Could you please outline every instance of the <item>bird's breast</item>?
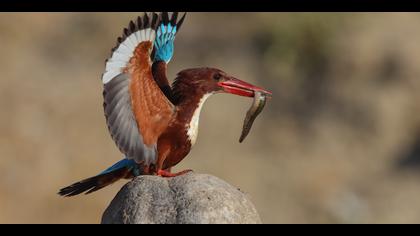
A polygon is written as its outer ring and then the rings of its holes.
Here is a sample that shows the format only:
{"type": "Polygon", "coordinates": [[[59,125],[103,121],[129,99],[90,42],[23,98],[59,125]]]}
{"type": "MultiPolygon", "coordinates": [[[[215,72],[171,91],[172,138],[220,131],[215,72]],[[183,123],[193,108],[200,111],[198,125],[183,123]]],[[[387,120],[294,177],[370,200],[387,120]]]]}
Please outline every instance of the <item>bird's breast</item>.
{"type": "Polygon", "coordinates": [[[169,150],[164,162],[164,169],[172,167],[181,161],[190,151],[192,147],[196,142],[198,134],[199,121],[200,113],[204,103],[211,93],[202,96],[198,99],[193,98],[188,101],[191,102],[178,107],[177,114],[173,119],[171,123],[159,139],[158,146],[158,152],[162,152],[167,149],[169,150]]]}

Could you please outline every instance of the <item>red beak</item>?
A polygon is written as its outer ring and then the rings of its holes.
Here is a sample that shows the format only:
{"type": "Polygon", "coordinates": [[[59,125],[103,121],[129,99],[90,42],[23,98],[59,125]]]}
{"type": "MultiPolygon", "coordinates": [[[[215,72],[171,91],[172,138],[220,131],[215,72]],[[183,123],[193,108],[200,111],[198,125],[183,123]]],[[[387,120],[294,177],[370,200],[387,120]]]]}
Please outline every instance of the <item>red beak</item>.
{"type": "Polygon", "coordinates": [[[235,78],[231,77],[227,80],[222,82],[219,82],[218,85],[222,87],[225,92],[242,96],[250,97],[254,97],[254,92],[261,92],[270,96],[272,95],[272,93],[262,88],[253,85],[235,78]]]}

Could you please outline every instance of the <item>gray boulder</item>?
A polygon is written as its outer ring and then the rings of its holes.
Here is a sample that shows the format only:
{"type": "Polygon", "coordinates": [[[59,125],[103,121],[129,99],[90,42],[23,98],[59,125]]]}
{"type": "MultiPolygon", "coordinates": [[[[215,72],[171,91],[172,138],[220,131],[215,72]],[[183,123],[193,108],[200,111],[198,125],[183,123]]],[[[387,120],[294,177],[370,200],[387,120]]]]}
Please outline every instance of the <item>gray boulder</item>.
{"type": "Polygon", "coordinates": [[[249,224],[261,223],[260,218],[254,206],[244,193],[220,179],[211,175],[189,173],[184,175],[172,178],[165,178],[154,176],[140,176],[131,181],[124,186],[112,201],[104,213],[102,219],[102,224],[140,224],[147,223],[188,224],[217,223],[226,224],[230,223],[239,224],[251,223],[249,224]]]}

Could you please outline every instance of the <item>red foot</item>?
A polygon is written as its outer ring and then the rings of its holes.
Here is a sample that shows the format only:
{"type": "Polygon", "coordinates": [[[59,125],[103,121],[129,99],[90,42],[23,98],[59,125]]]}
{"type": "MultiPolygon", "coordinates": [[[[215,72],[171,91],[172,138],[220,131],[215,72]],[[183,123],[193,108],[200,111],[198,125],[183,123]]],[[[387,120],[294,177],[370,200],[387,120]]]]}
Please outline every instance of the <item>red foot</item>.
{"type": "Polygon", "coordinates": [[[193,170],[187,169],[189,170],[185,170],[177,173],[171,173],[167,171],[163,170],[159,170],[157,171],[157,175],[163,177],[174,177],[182,175],[192,171],[193,170]]]}

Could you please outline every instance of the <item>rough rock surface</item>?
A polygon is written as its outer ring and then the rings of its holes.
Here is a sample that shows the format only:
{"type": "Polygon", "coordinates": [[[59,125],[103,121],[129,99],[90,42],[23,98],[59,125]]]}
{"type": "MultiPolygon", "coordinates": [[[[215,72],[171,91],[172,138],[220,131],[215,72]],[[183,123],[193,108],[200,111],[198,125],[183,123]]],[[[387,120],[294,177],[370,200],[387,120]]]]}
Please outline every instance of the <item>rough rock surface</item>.
{"type": "Polygon", "coordinates": [[[190,223],[194,224],[209,223],[234,223],[238,224],[253,223],[262,223],[254,206],[244,193],[220,179],[210,175],[189,173],[184,175],[173,178],[165,178],[154,176],[140,176],[131,181],[124,186],[112,201],[104,213],[102,219],[102,224],[131,224],[154,223],[172,223],[179,224],[190,223]]]}

